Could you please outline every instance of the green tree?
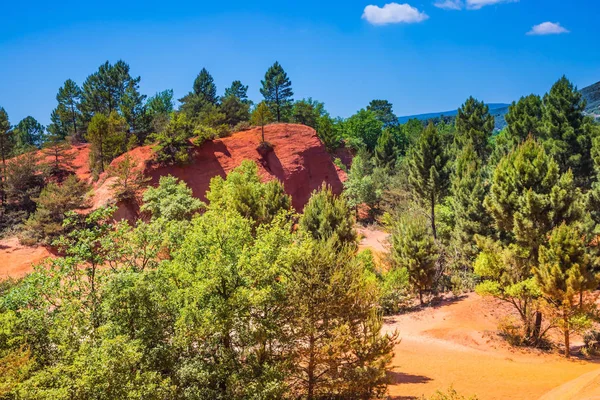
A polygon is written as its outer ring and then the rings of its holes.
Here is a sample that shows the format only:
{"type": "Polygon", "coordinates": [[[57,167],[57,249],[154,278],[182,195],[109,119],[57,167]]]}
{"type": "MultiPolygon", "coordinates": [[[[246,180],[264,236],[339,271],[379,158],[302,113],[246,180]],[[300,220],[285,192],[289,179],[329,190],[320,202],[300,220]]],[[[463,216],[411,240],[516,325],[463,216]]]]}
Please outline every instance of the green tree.
{"type": "Polygon", "coordinates": [[[150,127],[154,132],[162,132],[170,119],[170,117],[174,110],[173,90],[170,89],[158,92],[153,96],[148,99],[145,105],[146,114],[149,121],[150,127]]]}
{"type": "Polygon", "coordinates": [[[48,174],[60,178],[66,173],[71,172],[73,168],[73,163],[76,153],[71,151],[72,147],[64,138],[61,133],[50,132],[46,137],[46,139],[43,145],[42,155],[52,158],[48,165],[48,174]]]}
{"type": "Polygon", "coordinates": [[[510,140],[512,147],[517,145],[524,141],[530,136],[538,138],[542,135],[542,124],[543,106],[541,98],[537,95],[532,94],[521,98],[518,102],[514,102],[509,106],[509,110],[505,117],[507,124],[507,135],[510,140]]]}
{"type": "Polygon", "coordinates": [[[113,111],[109,116],[99,113],[94,115],[89,124],[86,138],[90,144],[90,168],[97,173],[102,173],[110,162],[117,156],[123,153],[126,149],[126,139],[127,123],[120,115],[113,111]]]}
{"type": "Polygon", "coordinates": [[[558,164],[544,150],[541,144],[530,138],[502,159],[495,169],[489,193],[484,203],[493,220],[499,237],[498,241],[480,238],[478,243],[482,251],[475,262],[475,273],[484,278],[484,282],[477,287],[479,293],[492,295],[508,302],[516,308],[522,320],[527,343],[534,344],[539,340],[541,321],[541,316],[536,301],[540,293],[531,272],[538,264],[540,247],[554,228],[559,226],[564,222],[568,224],[580,221],[582,214],[582,204],[580,192],[574,185],[572,172],[560,175],[558,164]]]}
{"type": "Polygon", "coordinates": [[[458,113],[456,119],[456,134],[454,140],[454,145],[456,149],[460,149],[467,145],[468,142],[471,141],[478,156],[482,161],[486,162],[491,150],[489,143],[494,127],[494,118],[489,112],[489,107],[482,102],[477,100],[470,96],[465,103],[458,109],[458,113]]]}
{"type": "Polygon", "coordinates": [[[135,202],[138,197],[138,195],[147,185],[150,179],[144,175],[143,165],[141,170],[136,161],[130,154],[126,154],[123,158],[113,166],[111,165],[108,171],[108,175],[115,178],[110,187],[113,192],[113,195],[117,201],[131,201],[135,202]]]}
{"type": "Polygon", "coordinates": [[[352,217],[351,211],[345,199],[334,195],[332,189],[324,184],[319,191],[314,191],[305,207],[299,221],[300,228],[311,236],[317,240],[332,240],[341,245],[356,245],[357,236],[354,227],[354,220],[352,217]]]}
{"type": "Polygon", "coordinates": [[[225,179],[219,176],[212,178],[206,196],[212,210],[234,210],[243,217],[252,221],[257,225],[270,223],[278,214],[291,212],[291,197],[287,195],[281,182],[275,179],[263,184],[258,173],[258,165],[251,160],[244,160],[241,165],[229,173],[225,179]]]}
{"type": "Polygon", "coordinates": [[[190,139],[193,135],[194,129],[192,124],[184,113],[173,113],[169,122],[164,129],[153,137],[156,142],[154,149],[157,161],[163,164],[170,165],[178,163],[184,164],[190,160],[190,150],[191,146],[190,139]]]}
{"type": "Polygon", "coordinates": [[[265,141],[264,126],[268,124],[273,121],[273,116],[266,102],[263,101],[256,106],[252,113],[251,117],[251,121],[253,125],[261,127],[261,142],[264,143],[265,141]]]}
{"type": "Polygon", "coordinates": [[[324,108],[324,104],[315,100],[309,98],[296,101],[293,105],[291,115],[291,121],[300,124],[312,127],[312,128],[317,130],[319,118],[327,114],[324,108]]]}
{"type": "Polygon", "coordinates": [[[15,148],[17,152],[21,153],[33,148],[40,148],[44,140],[45,132],[45,127],[32,117],[28,116],[19,122],[15,127],[13,131],[15,142],[15,148]]]}
{"type": "Polygon", "coordinates": [[[491,235],[492,220],[484,206],[484,202],[488,188],[485,181],[485,173],[481,162],[472,144],[468,144],[458,155],[451,178],[452,205],[455,223],[453,234],[454,244],[459,255],[459,261],[463,267],[471,267],[476,255],[479,251],[475,239],[476,235],[491,235]]]}
{"type": "Polygon", "coordinates": [[[220,110],[224,115],[224,122],[231,128],[233,128],[241,122],[250,121],[250,106],[249,102],[246,102],[238,97],[234,95],[228,95],[223,97],[221,101],[220,110]]]}
{"type": "Polygon", "coordinates": [[[343,137],[348,141],[349,145],[355,149],[357,149],[363,146],[370,152],[373,152],[377,144],[378,139],[382,132],[383,128],[383,123],[379,120],[374,112],[362,109],[344,121],[343,126],[343,137]]]}
{"type": "Polygon", "coordinates": [[[64,233],[63,224],[68,212],[83,208],[85,204],[85,196],[90,188],[86,183],[79,180],[75,175],[71,175],[61,183],[49,183],[34,200],[36,204],[36,212],[27,220],[22,238],[26,242],[41,243],[49,245],[62,234],[64,233]]]}
{"type": "Polygon", "coordinates": [[[597,288],[598,283],[596,278],[591,271],[591,263],[580,233],[576,228],[563,223],[552,231],[547,245],[541,246],[539,254],[539,265],[535,266],[533,272],[540,289],[553,312],[557,314],[559,320],[557,324],[564,337],[565,356],[570,358],[570,333],[579,332],[592,325],[588,314],[595,306],[594,302],[587,299],[585,294],[597,288]]]}
{"type": "Polygon", "coordinates": [[[565,172],[570,169],[573,173],[576,183],[587,188],[591,182],[590,178],[593,168],[591,156],[592,139],[589,135],[590,131],[585,126],[588,122],[584,116],[585,102],[581,94],[565,76],[555,83],[549,92],[543,97],[543,106],[542,129],[544,137],[544,146],[549,155],[557,161],[561,172],[565,172]]]}
{"type": "Polygon", "coordinates": [[[264,100],[269,107],[277,122],[288,121],[289,115],[292,105],[293,99],[293,91],[291,87],[292,84],[286,73],[277,61],[266,72],[264,80],[261,81],[262,87],[260,91],[264,98],[264,100]]]}
{"type": "Polygon", "coordinates": [[[340,146],[340,139],[338,129],[340,124],[335,121],[327,114],[318,118],[317,123],[316,131],[319,138],[323,143],[329,151],[333,151],[340,146]]]}
{"type": "Polygon", "coordinates": [[[367,110],[374,112],[378,120],[382,123],[384,128],[387,128],[393,126],[398,125],[398,120],[397,116],[393,112],[393,106],[389,101],[385,100],[372,100],[367,107],[367,110]]]}
{"type": "Polygon", "coordinates": [[[357,208],[364,203],[369,209],[371,219],[378,210],[387,184],[389,172],[380,168],[374,168],[371,158],[366,150],[362,148],[353,159],[348,175],[348,179],[344,183],[344,195],[348,200],[350,207],[357,208]]]}
{"type": "Polygon", "coordinates": [[[2,108],[0,106],[0,155],[2,163],[2,178],[0,187],[1,193],[0,199],[4,204],[5,198],[5,191],[4,187],[7,174],[7,160],[12,154],[15,144],[14,137],[9,120],[7,112],[2,108]]]}
{"type": "Polygon", "coordinates": [[[90,121],[94,114],[99,113],[109,115],[113,112],[123,112],[125,108],[130,109],[139,105],[135,101],[143,102],[144,96],[137,97],[133,104],[124,105],[124,97],[126,96],[132,101],[132,95],[137,93],[139,88],[140,77],[134,78],[130,75],[130,66],[120,59],[113,65],[107,61],[98,68],[98,71],[87,77],[82,88],[80,108],[83,114],[83,117],[86,122],[90,121]]]}
{"type": "Polygon", "coordinates": [[[58,104],[57,108],[53,111],[52,120],[52,125],[48,127],[49,131],[54,131],[53,133],[64,138],[70,136],[76,139],[81,139],[81,111],[79,110],[82,96],[82,92],[78,85],[73,80],[68,79],[58,91],[56,98],[58,104]]]}
{"type": "Polygon", "coordinates": [[[140,211],[149,212],[153,219],[165,218],[165,220],[174,221],[189,220],[193,215],[199,211],[202,206],[202,202],[193,196],[193,192],[185,183],[172,176],[164,176],[159,179],[159,184],[156,188],[150,187],[143,193],[143,204],[140,211]]]}
{"type": "Polygon", "coordinates": [[[407,157],[408,179],[408,184],[410,189],[418,203],[428,212],[434,239],[437,238],[435,207],[445,195],[448,187],[448,159],[440,136],[435,126],[431,122],[425,129],[414,146],[409,151],[407,157]]]}
{"type": "Polygon", "coordinates": [[[411,286],[419,296],[420,304],[424,305],[423,294],[432,289],[437,272],[436,264],[439,256],[434,239],[430,231],[427,226],[427,221],[423,218],[416,216],[411,216],[404,219],[397,224],[393,231],[391,240],[392,248],[392,257],[397,268],[406,268],[411,286]]]}
{"type": "Polygon", "coordinates": [[[398,157],[398,151],[393,133],[390,129],[384,129],[381,135],[377,140],[377,144],[374,150],[374,158],[376,166],[383,168],[390,171],[394,168],[398,157]]]}
{"type": "Polygon", "coordinates": [[[248,98],[247,91],[249,86],[244,86],[240,80],[236,80],[232,82],[230,87],[225,89],[224,98],[231,96],[237,97],[241,102],[245,103],[250,105],[251,101],[248,98]]]}
{"type": "Polygon", "coordinates": [[[382,319],[376,309],[378,295],[375,280],[370,279],[364,264],[347,248],[337,249],[333,242],[315,241],[310,240],[302,243],[292,259],[288,300],[291,307],[294,328],[292,368],[288,375],[292,383],[291,397],[312,400],[324,398],[382,398],[386,391],[385,367],[390,362],[396,335],[381,335],[382,319]]]}
{"type": "Polygon", "coordinates": [[[199,118],[201,113],[216,106],[218,103],[219,99],[217,95],[217,89],[212,76],[204,67],[194,81],[192,91],[187,94],[186,96],[179,100],[182,103],[180,111],[184,113],[191,119],[195,119],[199,118]]]}

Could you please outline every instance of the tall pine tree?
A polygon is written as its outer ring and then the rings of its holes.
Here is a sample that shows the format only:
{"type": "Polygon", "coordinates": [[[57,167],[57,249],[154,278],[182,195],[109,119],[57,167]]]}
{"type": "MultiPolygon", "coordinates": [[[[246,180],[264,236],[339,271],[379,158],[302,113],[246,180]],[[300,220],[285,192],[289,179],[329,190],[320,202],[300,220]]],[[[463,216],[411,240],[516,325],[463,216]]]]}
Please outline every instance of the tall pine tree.
{"type": "Polygon", "coordinates": [[[494,127],[494,117],[489,114],[489,107],[482,102],[477,100],[470,96],[465,103],[458,109],[458,113],[456,119],[456,134],[454,140],[455,150],[463,148],[467,145],[469,141],[473,144],[474,149],[481,160],[485,162],[490,154],[491,149],[489,143],[494,127]]]}
{"type": "Polygon", "coordinates": [[[408,184],[417,201],[429,214],[433,237],[437,238],[435,207],[440,201],[446,193],[448,185],[448,167],[447,169],[448,158],[443,145],[442,140],[435,126],[431,122],[425,129],[414,146],[409,150],[408,159],[408,184]]]}
{"type": "Polygon", "coordinates": [[[291,87],[292,84],[286,73],[277,61],[266,72],[264,80],[261,81],[262,87],[260,91],[275,118],[278,123],[289,119],[289,114],[291,110],[293,99],[293,91],[291,87]]]}

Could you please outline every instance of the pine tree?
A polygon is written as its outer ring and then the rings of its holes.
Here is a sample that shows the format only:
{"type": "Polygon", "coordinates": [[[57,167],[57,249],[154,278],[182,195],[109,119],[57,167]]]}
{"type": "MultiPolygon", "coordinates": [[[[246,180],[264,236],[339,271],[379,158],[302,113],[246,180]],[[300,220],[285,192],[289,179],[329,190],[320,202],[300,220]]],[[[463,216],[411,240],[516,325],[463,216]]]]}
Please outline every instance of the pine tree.
{"type": "Polygon", "coordinates": [[[534,345],[540,337],[541,315],[534,303],[541,293],[530,271],[538,266],[540,248],[552,230],[564,223],[570,224],[581,220],[583,211],[581,193],[574,183],[573,174],[569,171],[561,175],[557,163],[545,151],[542,145],[530,138],[502,159],[495,169],[489,193],[485,200],[485,205],[493,220],[499,240],[495,242],[491,239],[478,238],[478,245],[482,250],[475,263],[475,272],[485,280],[477,289],[479,293],[492,295],[506,301],[515,307],[521,317],[525,331],[525,341],[534,345]]]}
{"type": "Polygon", "coordinates": [[[216,109],[219,101],[217,94],[217,89],[212,76],[204,67],[196,78],[193,84],[193,89],[186,96],[179,100],[182,103],[180,111],[187,115],[188,119],[195,120],[200,119],[203,113],[209,113],[216,109]]]}
{"type": "Polygon", "coordinates": [[[0,186],[1,194],[0,199],[3,204],[6,199],[5,196],[5,190],[4,185],[7,175],[7,160],[12,154],[15,145],[14,138],[9,120],[8,115],[4,108],[0,107],[0,155],[2,163],[2,178],[0,182],[0,186]]]}
{"type": "Polygon", "coordinates": [[[108,172],[109,176],[116,178],[109,188],[113,191],[113,195],[117,201],[135,201],[140,193],[147,185],[151,178],[144,176],[143,166],[138,166],[135,160],[130,154],[126,154],[120,162],[110,168],[108,172]]]}
{"type": "Polygon", "coordinates": [[[580,232],[571,225],[561,224],[552,231],[548,244],[540,247],[539,265],[534,268],[534,274],[541,290],[549,306],[558,317],[558,326],[564,337],[565,356],[570,358],[570,333],[575,332],[580,332],[591,324],[589,313],[595,306],[594,301],[588,301],[585,294],[597,288],[598,282],[591,270],[591,264],[580,232]]]}
{"type": "Polygon", "coordinates": [[[337,128],[336,124],[332,118],[327,114],[318,118],[317,123],[316,131],[319,138],[323,143],[327,149],[327,150],[332,151],[339,147],[340,143],[340,139],[337,128]]]}
{"type": "Polygon", "coordinates": [[[385,100],[372,100],[369,104],[366,109],[370,111],[374,112],[378,120],[382,123],[384,128],[387,128],[393,126],[398,125],[398,120],[397,116],[393,112],[393,106],[389,101],[385,100]]]}
{"type": "Polygon", "coordinates": [[[462,149],[470,140],[478,156],[482,161],[486,162],[491,150],[489,143],[494,127],[494,117],[489,114],[489,107],[483,103],[470,96],[465,103],[458,109],[458,113],[456,119],[456,134],[454,140],[455,151],[462,149]]]}
{"type": "Polygon", "coordinates": [[[72,163],[75,157],[75,152],[70,152],[71,146],[60,133],[50,132],[43,146],[43,154],[47,157],[51,158],[49,165],[49,175],[57,176],[60,178],[61,173],[71,171],[73,167],[72,163]]]}
{"type": "Polygon", "coordinates": [[[475,235],[489,235],[492,221],[483,204],[487,192],[487,188],[484,179],[484,172],[481,162],[470,142],[458,155],[452,176],[451,183],[452,202],[455,223],[453,235],[456,248],[460,256],[460,261],[463,266],[471,266],[478,251],[475,239],[475,235]]]}
{"type": "Polygon", "coordinates": [[[432,288],[437,272],[436,263],[439,256],[434,239],[427,226],[427,222],[422,218],[414,215],[405,218],[398,223],[394,229],[391,240],[392,248],[391,252],[394,263],[397,267],[407,269],[410,283],[413,288],[419,295],[420,304],[424,305],[423,294],[432,288]]]}
{"type": "Polygon", "coordinates": [[[224,97],[221,101],[220,110],[225,116],[224,121],[230,128],[234,128],[238,124],[245,121],[246,122],[250,120],[250,104],[233,95],[229,95],[224,97]]]}
{"type": "Polygon", "coordinates": [[[541,98],[537,95],[532,94],[521,98],[518,102],[514,102],[509,106],[509,110],[505,117],[507,124],[507,136],[510,141],[511,147],[515,146],[526,140],[530,136],[536,138],[540,138],[542,134],[542,124],[543,106],[541,98]]]}
{"type": "Polygon", "coordinates": [[[251,121],[253,125],[261,127],[261,143],[265,143],[264,126],[273,121],[273,116],[267,104],[263,101],[263,102],[259,103],[256,107],[252,113],[251,117],[251,121]]]}
{"type": "Polygon", "coordinates": [[[269,107],[277,122],[288,121],[293,99],[293,91],[291,87],[292,84],[286,73],[278,62],[275,62],[266,72],[264,80],[261,81],[262,87],[260,91],[263,96],[266,103],[269,107]]]}
{"type": "Polygon", "coordinates": [[[244,86],[238,79],[232,82],[230,87],[225,89],[224,98],[231,96],[234,96],[244,103],[250,104],[251,103],[249,99],[247,94],[248,86],[244,86]]]}
{"type": "Polygon", "coordinates": [[[396,146],[395,138],[392,133],[390,129],[384,129],[377,141],[377,145],[374,151],[374,157],[376,166],[391,171],[395,166],[398,156],[398,150],[396,146]]]}
{"type": "Polygon", "coordinates": [[[204,67],[196,78],[193,85],[193,91],[195,95],[199,96],[202,101],[210,103],[216,105],[218,101],[217,90],[214,80],[211,74],[204,67]]]}
{"type": "Polygon", "coordinates": [[[81,101],[82,92],[78,85],[73,80],[68,79],[59,90],[55,99],[58,101],[58,106],[55,111],[57,114],[57,118],[52,122],[65,128],[64,132],[65,136],[71,136],[74,138],[80,138],[80,127],[81,113],[79,109],[81,101]]]}
{"type": "Polygon", "coordinates": [[[90,153],[90,166],[93,171],[97,173],[103,173],[105,168],[114,158],[122,153],[126,150],[126,137],[127,125],[125,120],[114,111],[109,116],[99,113],[94,115],[89,125],[86,137],[91,146],[90,153]]]}
{"type": "Polygon", "coordinates": [[[592,139],[586,126],[588,122],[583,113],[585,109],[585,102],[581,94],[565,76],[555,83],[549,92],[544,96],[543,103],[544,108],[542,122],[543,120],[544,145],[548,153],[558,162],[561,173],[572,169],[576,182],[584,187],[589,187],[593,166],[591,155],[592,139]]]}
{"type": "Polygon", "coordinates": [[[16,125],[13,131],[15,140],[15,152],[22,153],[33,148],[40,148],[44,140],[45,131],[45,127],[32,117],[31,116],[27,116],[16,125]]]}
{"type": "Polygon", "coordinates": [[[352,217],[351,211],[345,199],[334,195],[331,188],[323,184],[319,191],[314,191],[304,208],[303,213],[299,221],[300,228],[317,240],[333,240],[340,245],[352,245],[356,244],[357,235],[354,229],[354,221],[352,217]]]}
{"type": "Polygon", "coordinates": [[[409,154],[407,155],[408,181],[409,186],[419,204],[429,212],[433,237],[437,239],[435,207],[446,194],[448,184],[448,170],[447,166],[448,158],[444,149],[441,138],[435,126],[431,122],[425,129],[414,146],[409,150],[409,154]]]}
{"type": "Polygon", "coordinates": [[[189,150],[191,146],[190,139],[193,134],[193,126],[184,113],[173,113],[169,122],[164,130],[154,136],[156,143],[154,149],[156,156],[158,162],[163,164],[170,165],[177,163],[187,163],[190,158],[189,150]]]}

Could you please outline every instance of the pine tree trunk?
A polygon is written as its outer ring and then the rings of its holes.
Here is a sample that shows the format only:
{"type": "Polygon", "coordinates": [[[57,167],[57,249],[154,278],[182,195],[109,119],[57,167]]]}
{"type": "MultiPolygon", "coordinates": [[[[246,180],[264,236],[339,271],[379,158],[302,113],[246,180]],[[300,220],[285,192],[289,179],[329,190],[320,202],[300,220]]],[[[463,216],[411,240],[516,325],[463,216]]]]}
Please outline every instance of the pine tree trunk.
{"type": "Polygon", "coordinates": [[[423,297],[423,293],[421,288],[419,288],[419,295],[420,305],[423,306],[424,304],[423,297]]]}
{"type": "Polygon", "coordinates": [[[542,314],[540,311],[536,311],[535,314],[535,319],[533,333],[533,339],[537,342],[540,338],[542,319],[542,314]]]}
{"type": "Polygon", "coordinates": [[[431,216],[432,232],[434,239],[437,239],[437,235],[435,217],[435,195],[432,191],[431,198],[431,216]]]}

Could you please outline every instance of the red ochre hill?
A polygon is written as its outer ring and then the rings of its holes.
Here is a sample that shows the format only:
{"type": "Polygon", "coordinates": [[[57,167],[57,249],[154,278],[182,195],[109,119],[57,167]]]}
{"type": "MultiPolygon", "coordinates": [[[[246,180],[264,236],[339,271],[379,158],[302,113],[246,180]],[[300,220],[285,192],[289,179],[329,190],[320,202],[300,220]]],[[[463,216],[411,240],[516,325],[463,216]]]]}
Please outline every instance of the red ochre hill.
{"type": "MultiPolygon", "coordinates": [[[[341,194],[346,174],[333,163],[333,156],[328,153],[325,147],[317,136],[315,130],[307,126],[292,124],[273,124],[265,127],[265,138],[274,149],[263,156],[257,149],[260,143],[261,135],[260,128],[255,128],[234,134],[226,138],[212,140],[194,147],[192,161],[186,165],[164,166],[153,163],[154,153],[152,145],[138,147],[112,161],[112,165],[117,164],[128,154],[135,160],[139,168],[143,168],[145,175],[151,178],[150,185],[157,185],[161,176],[171,175],[185,181],[193,191],[193,195],[205,201],[205,193],[209,188],[210,180],[217,175],[222,177],[241,164],[243,160],[254,160],[259,167],[259,172],[264,181],[279,179],[283,184],[287,193],[291,196],[293,205],[296,210],[301,211],[315,189],[319,188],[323,182],[331,186],[335,193],[341,194]]],[[[109,188],[112,179],[101,179],[94,189],[93,207],[96,208],[112,202],[112,194],[109,188]]]]}

